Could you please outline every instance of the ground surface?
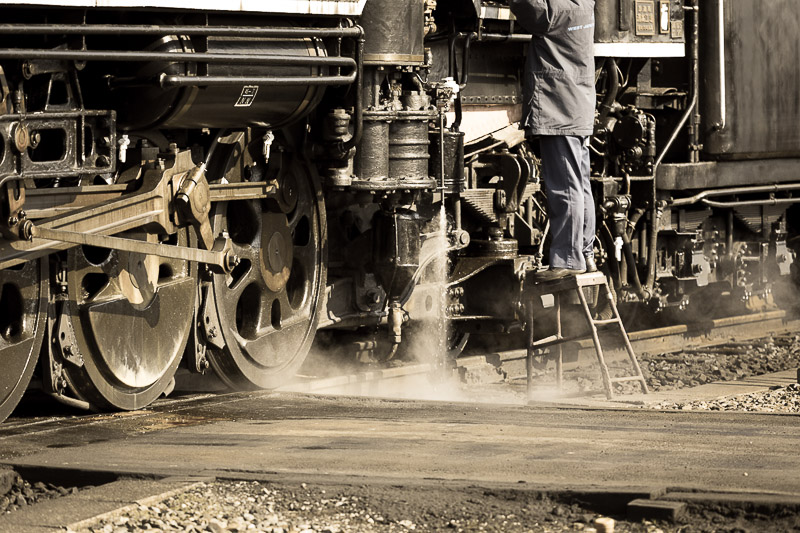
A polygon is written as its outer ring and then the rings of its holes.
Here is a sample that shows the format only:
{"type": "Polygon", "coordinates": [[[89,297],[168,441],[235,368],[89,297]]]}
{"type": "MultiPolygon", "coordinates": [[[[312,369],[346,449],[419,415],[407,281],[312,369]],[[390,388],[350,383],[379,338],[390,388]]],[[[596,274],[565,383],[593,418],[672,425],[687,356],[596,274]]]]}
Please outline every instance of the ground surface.
{"type": "Polygon", "coordinates": [[[93,471],[209,480],[155,512],[156,502],[126,510],[127,523],[112,516],[95,531],[135,531],[156,526],[163,530],[241,530],[241,526],[266,531],[395,531],[408,530],[567,531],[592,528],[600,512],[624,519],[627,501],[641,496],[663,500],[689,492],[737,494],[739,504],[716,513],[706,506],[676,524],[618,524],[617,531],[736,531],[744,525],[751,531],[796,529],[795,503],[800,501],[800,460],[796,444],[800,438],[800,416],[629,409],[565,408],[325,397],[260,392],[216,395],[166,402],[147,411],[41,420],[24,427],[13,422],[0,428],[0,461],[28,470],[39,468],[70,473],[93,471]],[[610,494],[613,506],[574,503],[565,495],[610,494]],[[227,485],[213,479],[246,479],[263,485],[227,485]],[[767,497],[765,509],[740,504],[767,497]],[[236,509],[263,500],[251,510],[236,509]]]}

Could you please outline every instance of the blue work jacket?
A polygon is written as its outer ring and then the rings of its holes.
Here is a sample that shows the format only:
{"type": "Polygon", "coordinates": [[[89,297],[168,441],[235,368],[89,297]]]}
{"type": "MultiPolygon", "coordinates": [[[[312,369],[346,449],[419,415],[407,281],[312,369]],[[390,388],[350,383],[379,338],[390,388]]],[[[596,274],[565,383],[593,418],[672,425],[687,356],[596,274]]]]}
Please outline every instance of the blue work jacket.
{"type": "Polygon", "coordinates": [[[528,136],[545,135],[591,135],[593,131],[596,98],[594,80],[595,65],[593,48],[594,40],[594,0],[510,0],[510,8],[522,27],[533,34],[526,61],[523,89],[523,126],[528,136]]]}

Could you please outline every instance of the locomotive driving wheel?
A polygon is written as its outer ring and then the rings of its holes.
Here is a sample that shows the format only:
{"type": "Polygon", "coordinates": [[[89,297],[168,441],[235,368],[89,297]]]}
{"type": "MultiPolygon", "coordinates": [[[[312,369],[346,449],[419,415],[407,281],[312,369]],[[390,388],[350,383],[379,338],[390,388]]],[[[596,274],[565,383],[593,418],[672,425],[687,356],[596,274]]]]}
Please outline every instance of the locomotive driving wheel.
{"type": "MultiPolygon", "coordinates": [[[[170,384],[187,342],[191,326],[196,294],[196,266],[189,262],[136,253],[82,246],[69,250],[67,256],[67,287],[68,301],[62,304],[54,329],[53,341],[62,353],[67,381],[76,395],[97,407],[129,410],[141,408],[155,400],[170,384]]],[[[181,231],[161,244],[186,246],[190,240],[188,231],[181,231]]],[[[156,235],[128,234],[127,238],[157,241],[156,235]]]]}
{"type": "Polygon", "coordinates": [[[43,261],[30,261],[20,266],[0,270],[0,369],[0,422],[6,419],[16,406],[25,391],[35,367],[44,334],[48,299],[48,278],[43,261]]]}
{"type": "Polygon", "coordinates": [[[213,221],[215,234],[228,234],[233,244],[233,252],[241,261],[230,274],[214,274],[211,289],[224,346],[209,350],[209,360],[214,370],[225,383],[234,389],[275,388],[291,378],[304,360],[314,336],[324,301],[323,295],[325,282],[324,251],[326,240],[326,225],[321,190],[318,182],[303,163],[282,154],[289,161],[283,165],[278,182],[280,201],[274,199],[220,203],[216,206],[213,221]]]}

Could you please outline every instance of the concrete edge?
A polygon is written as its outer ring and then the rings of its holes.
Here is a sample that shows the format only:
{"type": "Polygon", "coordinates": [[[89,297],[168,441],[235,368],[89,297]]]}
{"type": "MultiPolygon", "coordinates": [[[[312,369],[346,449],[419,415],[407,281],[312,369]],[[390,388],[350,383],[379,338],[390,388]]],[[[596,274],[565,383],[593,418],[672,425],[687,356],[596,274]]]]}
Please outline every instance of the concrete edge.
{"type": "Polygon", "coordinates": [[[759,508],[771,510],[777,507],[800,510],[800,495],[780,493],[752,493],[730,492],[699,492],[675,490],[670,490],[658,499],[665,501],[678,501],[690,504],[710,505],[708,504],[725,505],[730,507],[747,508],[759,508]]]}
{"type": "MultiPolygon", "coordinates": [[[[76,531],[87,528],[100,521],[121,516],[128,512],[137,510],[140,505],[150,506],[166,499],[183,493],[208,481],[213,481],[213,478],[203,478],[192,482],[187,480],[185,485],[172,489],[150,496],[139,499],[134,502],[103,513],[68,524],[64,526],[68,531],[76,531]]],[[[159,481],[166,482],[173,481],[175,478],[164,478],[159,481]]]]}

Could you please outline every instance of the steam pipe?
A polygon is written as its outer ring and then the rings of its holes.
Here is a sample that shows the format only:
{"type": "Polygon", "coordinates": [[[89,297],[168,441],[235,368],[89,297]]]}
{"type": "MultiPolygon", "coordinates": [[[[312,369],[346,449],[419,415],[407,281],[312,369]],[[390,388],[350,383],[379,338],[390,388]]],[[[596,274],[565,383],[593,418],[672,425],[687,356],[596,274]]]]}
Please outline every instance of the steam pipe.
{"type": "Polygon", "coordinates": [[[477,35],[474,33],[469,33],[464,36],[464,41],[462,53],[462,76],[460,80],[458,80],[460,87],[462,90],[466,87],[469,77],[470,51],[471,41],[477,35]]]}
{"type": "Polygon", "coordinates": [[[363,87],[364,81],[363,77],[364,71],[364,64],[363,59],[365,43],[363,28],[357,27],[360,32],[356,53],[356,69],[357,77],[355,111],[355,123],[353,136],[347,141],[341,144],[340,148],[344,154],[360,143],[363,132],[363,87]]]}
{"type": "Polygon", "coordinates": [[[188,61],[204,63],[241,64],[254,64],[270,66],[281,66],[285,65],[296,66],[356,67],[356,61],[348,57],[274,55],[266,54],[236,54],[213,52],[173,52],[102,50],[56,50],[34,49],[0,49],[0,59],[11,59],[28,60],[32,59],[53,60],[142,62],[175,61],[188,61]]]}
{"type": "Polygon", "coordinates": [[[496,33],[484,33],[479,35],[477,40],[480,42],[501,42],[522,43],[526,43],[531,41],[533,37],[531,34],[513,34],[509,35],[496,33]]]}
{"type": "Polygon", "coordinates": [[[719,65],[719,102],[720,122],[714,126],[719,130],[723,130],[727,128],[726,120],[727,110],[725,56],[724,7],[724,0],[718,0],[718,39],[719,55],[718,59],[719,65]]]}
{"type": "Polygon", "coordinates": [[[693,9],[692,26],[691,67],[691,91],[693,95],[694,104],[692,108],[694,112],[691,116],[689,131],[689,156],[690,162],[694,163],[699,162],[700,142],[699,136],[700,120],[699,107],[697,103],[699,92],[699,6],[699,0],[694,0],[694,5],[689,9],[693,9]]]}
{"type": "Polygon", "coordinates": [[[800,197],[796,198],[786,198],[745,201],[733,201],[729,202],[719,201],[703,200],[702,202],[710,207],[725,208],[752,206],[765,206],[788,205],[800,203],[800,197]]]}
{"type": "Polygon", "coordinates": [[[0,24],[0,34],[11,35],[150,35],[159,36],[177,34],[190,34],[210,36],[237,36],[287,38],[317,37],[324,38],[359,38],[363,36],[363,31],[358,26],[343,28],[299,28],[275,27],[271,28],[255,27],[172,25],[110,25],[98,24],[94,25],[40,24],[0,24]]]}
{"type": "MultiPolygon", "coordinates": [[[[699,79],[699,0],[691,0],[691,5],[684,8],[693,12],[693,16],[691,44],[691,100],[679,123],[673,131],[667,143],[659,155],[653,166],[652,192],[651,230],[648,260],[648,273],[646,285],[646,289],[649,294],[653,293],[655,282],[657,236],[661,218],[663,214],[663,207],[657,202],[657,174],[658,168],[677,137],[680,131],[693,114],[698,103],[699,79]]],[[[695,146],[690,148],[691,155],[690,160],[696,161],[697,126],[690,127],[690,142],[695,146]]]]}
{"type": "Polygon", "coordinates": [[[455,34],[452,29],[451,32],[443,32],[428,36],[425,40],[428,42],[435,42],[444,40],[448,40],[452,38],[462,38],[469,34],[473,36],[477,42],[499,42],[522,43],[526,43],[531,41],[533,37],[531,34],[514,34],[492,33],[460,32],[455,34]]]}
{"type": "Polygon", "coordinates": [[[706,198],[715,196],[732,195],[762,193],[768,193],[794,191],[800,190],[800,184],[774,184],[772,185],[767,185],[744,187],[737,187],[704,191],[690,197],[673,200],[669,202],[669,206],[676,207],[690,205],[701,201],[705,202],[706,198]]]}
{"type": "MultiPolygon", "coordinates": [[[[463,63],[460,77],[453,76],[458,84],[461,92],[467,85],[469,77],[470,51],[470,46],[474,33],[469,33],[465,35],[462,56],[463,63]]],[[[462,103],[460,94],[456,95],[455,106],[455,120],[452,127],[453,131],[459,131],[463,117],[462,103]]],[[[454,74],[458,74],[458,71],[454,49],[453,47],[454,74]]],[[[465,34],[459,34],[460,37],[465,34]]]]}
{"type": "Polygon", "coordinates": [[[162,74],[158,81],[161,87],[211,86],[249,85],[272,86],[325,86],[348,85],[354,83],[359,77],[357,68],[350,75],[340,76],[313,76],[279,77],[203,76],[168,75],[162,74]]]}

